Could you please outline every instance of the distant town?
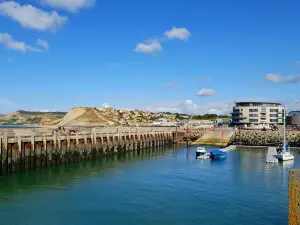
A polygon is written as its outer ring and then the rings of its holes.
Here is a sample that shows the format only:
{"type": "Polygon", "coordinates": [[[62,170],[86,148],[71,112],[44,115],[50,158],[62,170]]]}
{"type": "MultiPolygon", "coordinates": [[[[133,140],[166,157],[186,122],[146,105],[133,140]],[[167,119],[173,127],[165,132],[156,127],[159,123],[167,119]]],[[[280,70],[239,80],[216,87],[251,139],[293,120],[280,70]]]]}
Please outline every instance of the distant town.
{"type": "Polygon", "coordinates": [[[137,110],[131,110],[127,109],[123,110],[110,107],[105,108],[103,107],[94,108],[82,107],[78,107],[70,110],[68,113],[64,112],[33,112],[20,110],[8,115],[4,115],[0,116],[0,125],[29,125],[44,126],[67,125],[71,126],[82,125],[124,126],[180,126],[190,122],[198,125],[211,127],[218,121],[222,123],[228,123],[230,118],[228,115],[218,115],[214,114],[194,115],[182,114],[178,113],[162,112],[155,113],[136,109],[137,110]]]}
{"type": "MultiPolygon", "coordinates": [[[[56,126],[60,125],[65,126],[182,126],[187,124],[201,128],[208,128],[225,125],[239,127],[259,129],[272,129],[274,126],[283,125],[284,119],[284,108],[280,103],[272,102],[237,102],[229,115],[206,114],[202,115],[191,115],[179,113],[163,112],[152,112],[135,109],[136,110],[124,109],[118,109],[111,107],[77,107],[72,109],[68,112],[33,112],[20,110],[8,115],[0,115],[0,125],[45,126],[56,126]]],[[[286,124],[295,130],[300,128],[300,111],[291,111],[287,113],[286,124]]]]}

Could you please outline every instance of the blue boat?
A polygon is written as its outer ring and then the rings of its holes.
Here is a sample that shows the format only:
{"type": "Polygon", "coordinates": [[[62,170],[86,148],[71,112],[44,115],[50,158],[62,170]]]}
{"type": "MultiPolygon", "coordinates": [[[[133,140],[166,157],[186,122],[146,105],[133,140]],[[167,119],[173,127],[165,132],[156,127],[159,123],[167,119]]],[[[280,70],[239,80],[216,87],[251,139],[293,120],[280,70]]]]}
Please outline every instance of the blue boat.
{"type": "Polygon", "coordinates": [[[213,159],[223,159],[227,158],[227,153],[217,149],[215,150],[210,151],[210,158],[213,159]]]}

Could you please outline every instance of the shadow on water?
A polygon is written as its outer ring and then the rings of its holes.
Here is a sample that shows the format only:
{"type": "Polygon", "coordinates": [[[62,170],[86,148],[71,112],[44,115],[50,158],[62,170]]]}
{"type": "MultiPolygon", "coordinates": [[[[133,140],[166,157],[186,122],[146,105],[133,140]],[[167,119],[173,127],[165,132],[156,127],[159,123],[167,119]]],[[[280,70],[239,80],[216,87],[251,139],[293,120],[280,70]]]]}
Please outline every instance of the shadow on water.
{"type": "MultiPolygon", "coordinates": [[[[126,163],[130,166],[135,166],[134,162],[145,160],[153,160],[170,153],[171,149],[158,148],[154,149],[141,151],[136,151],[124,153],[113,156],[109,156],[93,160],[82,161],[78,163],[70,164],[66,164],[44,168],[42,168],[36,171],[28,171],[24,173],[14,174],[10,176],[6,176],[0,177],[0,202],[10,201],[12,196],[28,191],[45,190],[54,190],[67,189],[69,185],[71,185],[80,180],[98,176],[105,176],[105,174],[110,172],[110,169],[120,169],[121,166],[126,163]]],[[[173,150],[172,154],[176,154],[174,150],[173,150]]]]}

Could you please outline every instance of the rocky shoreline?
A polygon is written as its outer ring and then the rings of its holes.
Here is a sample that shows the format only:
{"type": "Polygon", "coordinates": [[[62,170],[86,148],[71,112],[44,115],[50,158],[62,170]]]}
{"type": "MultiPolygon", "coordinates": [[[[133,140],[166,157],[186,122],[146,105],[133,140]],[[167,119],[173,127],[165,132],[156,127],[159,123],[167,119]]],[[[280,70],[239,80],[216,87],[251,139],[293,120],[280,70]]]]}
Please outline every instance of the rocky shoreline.
{"type": "MultiPolygon", "coordinates": [[[[240,131],[236,131],[229,141],[229,144],[235,144],[249,146],[277,146],[282,142],[283,138],[283,132],[281,131],[271,131],[249,130],[242,130],[240,131]]],[[[286,138],[287,144],[291,147],[300,147],[300,131],[287,131],[286,134],[286,138]]]]}

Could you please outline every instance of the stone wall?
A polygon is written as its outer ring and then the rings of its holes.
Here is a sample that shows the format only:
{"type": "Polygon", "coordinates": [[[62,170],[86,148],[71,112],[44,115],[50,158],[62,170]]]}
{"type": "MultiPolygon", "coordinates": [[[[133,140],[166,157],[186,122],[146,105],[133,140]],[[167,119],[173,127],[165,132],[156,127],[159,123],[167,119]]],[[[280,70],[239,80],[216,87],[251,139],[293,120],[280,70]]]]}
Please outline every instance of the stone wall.
{"type": "MultiPolygon", "coordinates": [[[[252,146],[278,146],[283,140],[283,132],[281,131],[271,131],[249,130],[237,130],[233,136],[231,137],[230,144],[238,144],[252,146]]],[[[300,131],[287,131],[286,134],[287,139],[287,144],[291,147],[300,147],[300,131]]]]}
{"type": "Polygon", "coordinates": [[[194,129],[193,132],[193,136],[199,138],[201,137],[208,132],[209,132],[209,129],[194,129]]]}
{"type": "Polygon", "coordinates": [[[294,170],[290,170],[289,175],[289,225],[296,225],[300,224],[300,170],[298,169],[292,169],[294,170]]]}

